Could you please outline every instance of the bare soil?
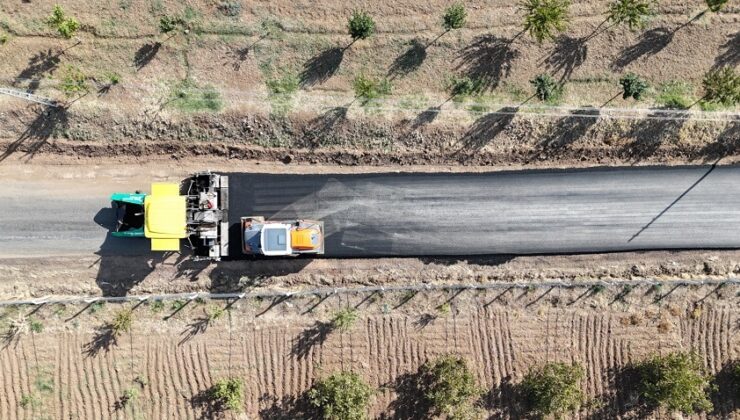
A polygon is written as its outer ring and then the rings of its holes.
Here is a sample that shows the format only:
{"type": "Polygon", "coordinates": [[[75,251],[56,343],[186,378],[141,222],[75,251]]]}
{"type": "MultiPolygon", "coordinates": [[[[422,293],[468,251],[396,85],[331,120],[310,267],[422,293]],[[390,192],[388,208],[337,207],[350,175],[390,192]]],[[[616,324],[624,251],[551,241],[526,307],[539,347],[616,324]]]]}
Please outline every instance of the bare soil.
{"type": "MultiPolygon", "coordinates": [[[[0,349],[0,365],[5,373],[0,378],[0,416],[4,418],[167,418],[212,418],[203,392],[218,379],[234,376],[246,383],[243,411],[248,418],[303,418],[311,415],[304,403],[303,394],[315,379],[343,369],[356,371],[377,390],[369,411],[373,418],[420,418],[419,391],[403,386],[424,361],[449,352],[464,357],[471,365],[478,383],[485,391],[480,404],[496,418],[520,418],[523,413],[515,394],[516,385],[529,368],[548,361],[578,362],[585,367],[586,377],[582,385],[590,402],[577,418],[665,418],[666,412],[642,413],[635,404],[634,383],[626,366],[652,354],[680,350],[695,350],[701,355],[709,372],[723,374],[728,362],[740,356],[736,286],[668,287],[662,289],[609,287],[601,292],[587,289],[549,289],[465,292],[456,295],[436,292],[320,296],[279,301],[243,300],[230,304],[222,316],[212,316],[228,303],[216,301],[167,302],[163,305],[136,304],[131,332],[116,336],[105,326],[123,306],[115,304],[1,308],[0,329],[7,331],[9,324],[23,316],[41,324],[43,331],[7,336],[0,349]],[[338,308],[358,307],[360,318],[346,333],[325,325],[338,308]],[[121,398],[128,389],[138,389],[138,395],[123,405],[121,398]]],[[[711,418],[738,418],[738,402],[723,385],[713,397],[716,409],[711,418]]]]}

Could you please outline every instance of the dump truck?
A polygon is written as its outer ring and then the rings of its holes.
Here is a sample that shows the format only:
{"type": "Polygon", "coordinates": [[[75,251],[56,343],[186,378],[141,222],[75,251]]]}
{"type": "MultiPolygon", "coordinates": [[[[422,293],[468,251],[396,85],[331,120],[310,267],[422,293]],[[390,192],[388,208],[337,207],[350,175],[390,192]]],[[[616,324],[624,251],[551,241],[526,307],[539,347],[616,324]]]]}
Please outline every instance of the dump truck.
{"type": "MultiPolygon", "coordinates": [[[[193,174],[181,183],[153,183],[151,194],[141,193],[112,193],[111,200],[116,216],[116,226],[111,235],[117,237],[144,237],[150,239],[152,251],[180,251],[181,241],[187,240],[195,256],[217,261],[229,255],[229,187],[228,176],[207,172],[193,174]]],[[[240,218],[241,250],[244,255],[259,256],[296,256],[324,254],[324,225],[321,221],[300,219],[294,220],[266,221],[263,216],[246,216],[240,218]]]]}
{"type": "Polygon", "coordinates": [[[229,199],[228,177],[209,172],[195,173],[182,183],[153,183],[151,194],[147,194],[137,191],[133,193],[112,193],[111,200],[116,216],[116,226],[112,236],[117,237],[144,237],[151,239],[151,250],[156,251],[180,251],[181,240],[186,239],[196,256],[217,260],[228,255],[229,231],[228,207],[229,199]]]}

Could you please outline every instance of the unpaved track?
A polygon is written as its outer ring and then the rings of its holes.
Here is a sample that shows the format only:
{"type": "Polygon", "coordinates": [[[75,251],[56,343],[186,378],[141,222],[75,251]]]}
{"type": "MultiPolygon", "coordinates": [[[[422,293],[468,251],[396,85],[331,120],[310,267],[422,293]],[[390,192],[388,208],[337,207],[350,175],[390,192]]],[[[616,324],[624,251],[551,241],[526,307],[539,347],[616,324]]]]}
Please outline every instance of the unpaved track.
{"type": "MultiPolygon", "coordinates": [[[[327,224],[327,256],[453,255],[533,253],[591,252],[643,249],[704,248],[740,248],[740,166],[695,167],[629,168],[453,174],[323,174],[319,175],[231,174],[232,255],[239,252],[238,216],[261,215],[275,219],[296,217],[321,219],[327,224]]],[[[106,255],[148,255],[146,241],[108,238],[106,227],[112,220],[108,195],[116,191],[148,190],[150,180],[177,180],[187,173],[180,167],[147,174],[133,166],[121,173],[95,173],[47,178],[32,172],[6,184],[4,209],[0,214],[0,253],[5,256],[106,255]]]]}

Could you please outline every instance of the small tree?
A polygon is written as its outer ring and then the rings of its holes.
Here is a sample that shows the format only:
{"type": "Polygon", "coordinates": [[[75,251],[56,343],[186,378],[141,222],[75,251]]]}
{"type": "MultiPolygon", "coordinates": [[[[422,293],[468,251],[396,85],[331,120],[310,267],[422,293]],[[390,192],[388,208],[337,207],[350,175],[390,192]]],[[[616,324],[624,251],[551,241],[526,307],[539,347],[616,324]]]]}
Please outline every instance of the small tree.
{"type": "Polygon", "coordinates": [[[524,26],[524,30],[529,32],[532,37],[536,39],[540,43],[547,39],[553,39],[556,32],[562,32],[567,28],[569,0],[525,0],[520,4],[520,8],[525,12],[524,26]]]}
{"type": "Polygon", "coordinates": [[[529,82],[535,87],[535,96],[542,101],[551,101],[557,99],[562,92],[562,86],[557,82],[548,74],[540,74],[529,82]]]}
{"type": "Polygon", "coordinates": [[[348,30],[353,40],[364,39],[368,38],[374,34],[375,30],[375,23],[370,15],[363,11],[354,11],[348,22],[348,30]]]}
{"type": "Polygon", "coordinates": [[[387,79],[377,80],[367,77],[361,74],[356,77],[353,82],[353,87],[355,91],[355,96],[366,102],[372,99],[375,99],[390,93],[391,89],[391,84],[387,79]]]}
{"type": "Polygon", "coordinates": [[[67,97],[71,97],[77,94],[80,94],[88,92],[87,77],[79,68],[72,66],[68,66],[64,69],[60,83],[59,88],[67,97]]]}
{"type": "Polygon", "coordinates": [[[643,79],[633,73],[629,73],[619,80],[619,82],[622,87],[623,91],[623,100],[631,97],[636,100],[640,100],[642,95],[647,89],[649,86],[647,82],[643,79]]]}
{"type": "Polygon", "coordinates": [[[310,404],[320,410],[323,419],[359,420],[367,418],[367,408],[373,393],[371,387],[360,378],[357,373],[344,371],[332,375],[327,378],[317,381],[308,392],[308,400],[310,404]]]}
{"type": "Polygon", "coordinates": [[[160,18],[159,25],[159,29],[161,33],[166,34],[171,32],[175,30],[180,27],[185,27],[185,22],[182,18],[173,16],[164,15],[160,18]]]}
{"type": "Polygon", "coordinates": [[[475,379],[465,360],[459,357],[448,355],[439,358],[433,362],[426,362],[421,369],[421,389],[423,396],[429,403],[436,415],[444,414],[450,418],[466,418],[465,414],[473,411],[473,405],[475,397],[479,396],[481,391],[476,384],[475,379]]]}
{"type": "Polygon", "coordinates": [[[549,363],[539,368],[530,370],[524,378],[520,386],[523,397],[532,413],[543,416],[554,415],[558,417],[579,407],[584,399],[584,394],[580,387],[580,383],[584,375],[583,367],[576,364],[569,365],[564,363],[549,363]]]}
{"type": "Polygon", "coordinates": [[[728,66],[708,72],[704,77],[703,81],[703,85],[705,93],[704,99],[710,102],[719,103],[725,106],[733,106],[740,101],[740,74],[737,73],[734,68],[728,66]]]}
{"type": "Polygon", "coordinates": [[[456,3],[446,9],[445,13],[443,17],[443,26],[446,31],[449,31],[455,29],[459,29],[463,27],[465,23],[467,17],[467,13],[465,8],[462,3],[456,3]]]}
{"type": "Polygon", "coordinates": [[[238,378],[228,378],[217,381],[211,388],[208,393],[213,402],[222,410],[230,410],[241,413],[244,396],[244,384],[242,380],[238,378]]]}
{"type": "Polygon", "coordinates": [[[679,411],[686,414],[699,410],[710,411],[713,406],[707,395],[711,379],[704,371],[701,359],[694,353],[675,352],[662,356],[655,356],[637,365],[637,371],[639,375],[638,391],[643,400],[650,405],[661,406],[673,411],[679,411]]]}
{"type": "Polygon", "coordinates": [[[75,18],[66,16],[63,8],[59,5],[54,5],[51,16],[45,22],[51,27],[57,30],[63,37],[68,39],[72,38],[79,28],[80,24],[75,18]]]}
{"type": "Polygon", "coordinates": [[[730,0],[705,0],[708,8],[711,11],[716,13],[720,11],[728,2],[730,0]]]}
{"type": "Polygon", "coordinates": [[[644,28],[650,17],[654,15],[653,4],[652,0],[617,0],[610,4],[607,14],[607,19],[615,24],[627,24],[631,30],[640,29],[644,28]]]}
{"type": "Polygon", "coordinates": [[[341,331],[346,331],[350,329],[358,319],[358,311],[353,308],[345,308],[336,312],[331,322],[332,327],[340,330],[341,331]]]}
{"type": "Polygon", "coordinates": [[[469,77],[466,76],[462,77],[452,77],[448,83],[447,87],[453,97],[468,96],[480,91],[482,87],[482,82],[478,79],[474,80],[469,77]]]}
{"type": "Polygon", "coordinates": [[[124,332],[129,332],[131,328],[133,319],[133,312],[131,308],[127,308],[119,311],[115,316],[113,320],[110,324],[110,329],[114,336],[117,336],[124,332]]]}

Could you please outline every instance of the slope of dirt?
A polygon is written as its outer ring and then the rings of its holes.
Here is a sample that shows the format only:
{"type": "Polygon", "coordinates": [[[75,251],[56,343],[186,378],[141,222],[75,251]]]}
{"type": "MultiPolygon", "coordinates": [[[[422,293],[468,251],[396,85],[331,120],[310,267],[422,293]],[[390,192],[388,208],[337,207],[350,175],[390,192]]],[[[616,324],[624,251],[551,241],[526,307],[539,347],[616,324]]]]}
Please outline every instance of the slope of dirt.
{"type": "MultiPolygon", "coordinates": [[[[138,418],[211,418],[203,392],[216,380],[231,376],[241,378],[246,385],[243,408],[248,418],[301,418],[308,415],[302,397],[313,381],[341,369],[358,371],[377,392],[371,401],[371,417],[420,418],[419,392],[403,386],[424,361],[449,352],[466,358],[485,393],[481,403],[492,416],[518,419],[523,414],[513,391],[528,368],[549,360],[582,363],[587,374],[582,386],[590,402],[577,418],[616,418],[635,414],[633,384],[623,371],[628,364],[653,354],[677,350],[696,350],[711,374],[719,372],[740,355],[736,287],[700,287],[657,290],[639,287],[626,293],[619,287],[597,292],[573,289],[464,292],[456,295],[434,292],[416,294],[344,295],[275,301],[244,300],[232,303],[222,316],[213,316],[226,302],[167,302],[163,305],[141,304],[134,308],[131,333],[115,337],[104,327],[122,307],[116,304],[1,308],[0,327],[5,332],[10,322],[23,316],[41,324],[43,331],[7,337],[0,348],[0,365],[5,373],[0,378],[0,418],[138,418]],[[347,332],[329,330],[323,323],[342,307],[358,307],[360,318],[347,332]],[[121,398],[126,390],[137,389],[137,396],[123,405],[121,398]],[[437,309],[447,301],[450,311],[437,309]]],[[[713,398],[717,409],[712,418],[738,418],[737,399],[724,387],[713,398]]],[[[641,418],[665,418],[665,413],[640,414],[641,418]]]]}

